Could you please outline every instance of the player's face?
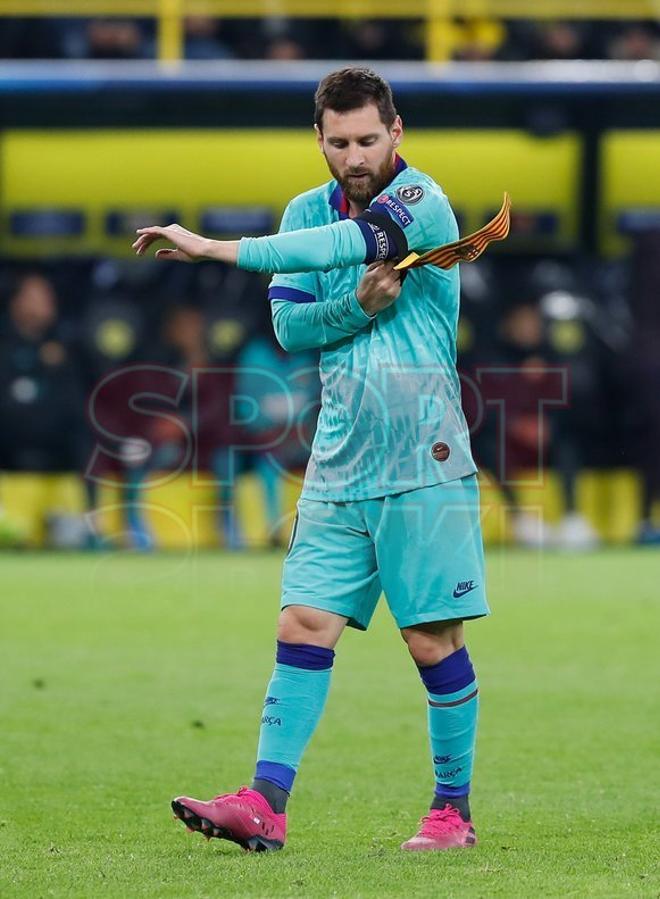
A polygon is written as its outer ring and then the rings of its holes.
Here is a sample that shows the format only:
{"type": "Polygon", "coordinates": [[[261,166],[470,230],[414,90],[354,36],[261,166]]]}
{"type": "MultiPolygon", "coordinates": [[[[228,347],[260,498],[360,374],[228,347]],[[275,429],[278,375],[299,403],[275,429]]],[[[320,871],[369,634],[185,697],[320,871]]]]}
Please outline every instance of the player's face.
{"type": "Polygon", "coordinates": [[[395,152],[401,141],[402,133],[401,119],[397,116],[390,129],[381,121],[377,105],[370,103],[363,107],[343,113],[327,109],[323,115],[323,131],[317,131],[318,143],[333,176],[341,186],[347,199],[356,205],[364,208],[394,178],[395,152]]]}

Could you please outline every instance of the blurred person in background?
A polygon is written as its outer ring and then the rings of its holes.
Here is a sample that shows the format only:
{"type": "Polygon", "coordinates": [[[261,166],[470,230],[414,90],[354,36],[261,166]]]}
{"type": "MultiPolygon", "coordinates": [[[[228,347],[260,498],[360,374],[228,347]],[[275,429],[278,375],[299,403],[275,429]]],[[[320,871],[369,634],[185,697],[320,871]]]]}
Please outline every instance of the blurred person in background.
{"type": "Polygon", "coordinates": [[[184,305],[173,305],[165,314],[160,344],[156,351],[159,365],[154,367],[149,379],[151,392],[156,396],[160,395],[159,384],[162,375],[169,379],[169,375],[160,368],[170,368],[186,376],[186,389],[179,397],[175,408],[168,404],[163,405],[157,402],[152,411],[161,411],[166,414],[149,416],[146,423],[147,428],[142,435],[142,440],[148,440],[149,451],[136,455],[131,465],[126,457],[123,496],[123,502],[127,510],[129,531],[133,545],[139,549],[151,549],[155,543],[144,514],[145,504],[142,500],[144,489],[148,487],[151,474],[178,470],[189,462],[193,412],[190,385],[190,377],[196,366],[204,366],[208,361],[203,338],[203,318],[200,310],[184,305]]]}
{"type": "MultiPolygon", "coordinates": [[[[246,547],[238,506],[238,479],[253,469],[254,454],[251,448],[256,440],[244,424],[239,394],[244,393],[237,385],[241,355],[249,343],[250,335],[262,332],[267,312],[263,304],[254,302],[254,297],[263,291],[264,285],[261,277],[220,266],[210,266],[203,264],[197,268],[199,292],[204,313],[205,342],[209,359],[208,370],[196,385],[197,408],[195,441],[196,467],[212,474],[219,502],[219,528],[224,545],[232,550],[246,547]]],[[[253,411],[250,403],[249,419],[253,411]]]]}
{"type": "Polygon", "coordinates": [[[147,19],[129,18],[125,19],[109,18],[63,18],[47,20],[47,27],[56,48],[55,56],[71,59],[116,59],[120,60],[153,58],[155,54],[155,42],[152,22],[147,19]]]}
{"type": "Polygon", "coordinates": [[[539,408],[540,399],[548,394],[550,386],[547,368],[550,360],[544,342],[541,315],[535,303],[525,300],[517,300],[504,312],[497,327],[496,337],[486,351],[489,357],[481,356],[477,368],[487,371],[478,380],[485,414],[483,424],[474,436],[475,451],[481,464],[494,475],[509,508],[513,510],[512,529],[515,541],[524,546],[540,546],[549,543],[548,527],[538,514],[521,507],[514,487],[524,470],[537,471],[547,460],[550,435],[546,411],[539,408]],[[499,404],[493,408],[495,397],[499,404]]]}
{"type": "Polygon", "coordinates": [[[651,230],[636,237],[632,259],[632,280],[630,299],[633,321],[633,332],[626,360],[629,387],[626,398],[631,424],[628,440],[628,457],[636,466],[642,482],[642,500],[641,521],[636,541],[642,545],[660,545],[660,520],[655,515],[660,498],[660,308],[658,300],[660,293],[660,230],[651,230]]]}
{"type": "MultiPolygon", "coordinates": [[[[93,271],[84,313],[80,318],[79,327],[80,352],[84,370],[88,445],[85,481],[91,508],[97,507],[99,487],[103,486],[118,490],[121,523],[119,532],[103,537],[109,544],[149,550],[153,545],[153,539],[145,522],[141,502],[144,468],[149,466],[152,438],[160,420],[158,413],[164,406],[157,398],[164,393],[169,396],[176,394],[177,384],[175,373],[168,378],[158,367],[162,362],[162,353],[151,339],[152,325],[121,265],[102,259],[97,261],[93,271]]],[[[172,414],[171,403],[166,410],[172,414]]]]}
{"type": "Polygon", "coordinates": [[[611,59],[628,61],[653,60],[660,61],[660,34],[657,23],[648,23],[640,22],[620,26],[615,35],[610,41],[607,48],[607,54],[611,59]]]}
{"type": "Polygon", "coordinates": [[[260,55],[266,58],[278,60],[344,58],[347,54],[345,27],[343,19],[333,18],[318,18],[308,19],[273,16],[261,20],[258,26],[262,47],[260,55]]]}
{"type": "Polygon", "coordinates": [[[540,21],[518,19],[507,21],[504,25],[507,35],[497,54],[497,59],[509,61],[591,59],[604,57],[604,49],[602,45],[603,29],[594,23],[571,21],[540,21]]]}
{"type": "Polygon", "coordinates": [[[600,539],[594,527],[578,509],[577,480],[587,466],[600,463],[593,447],[608,446],[613,428],[606,423],[607,402],[604,393],[603,369],[612,363],[611,347],[605,346],[594,326],[594,307],[589,298],[581,296],[574,291],[557,289],[541,293],[539,300],[545,337],[554,364],[566,374],[566,401],[559,406],[549,409],[552,441],[548,460],[559,476],[563,503],[563,516],[554,529],[554,546],[568,550],[591,550],[598,546],[600,539]]]}
{"type": "Polygon", "coordinates": [[[593,355],[587,347],[566,342],[560,347],[553,341],[538,301],[531,297],[514,301],[504,313],[497,328],[497,338],[490,350],[487,376],[482,382],[486,410],[495,397],[500,404],[499,411],[486,412],[485,424],[475,436],[476,451],[481,462],[497,479],[508,506],[515,511],[512,526],[514,539],[522,546],[544,546],[578,550],[592,549],[598,542],[597,534],[576,507],[576,480],[585,465],[587,443],[592,436],[597,386],[593,355]],[[560,478],[564,515],[556,527],[552,527],[537,513],[521,507],[515,487],[524,471],[533,471],[536,477],[552,465],[560,478]],[[564,399],[564,382],[569,390],[564,399]]]}
{"type": "MultiPolygon", "coordinates": [[[[83,395],[80,373],[73,349],[61,332],[58,314],[58,300],[52,283],[38,271],[20,275],[10,292],[0,342],[0,469],[16,472],[55,473],[80,471],[83,460],[83,395]]],[[[74,542],[82,542],[84,527],[80,521],[74,542]]],[[[58,510],[45,510],[46,516],[58,510]]]]}
{"type": "Polygon", "coordinates": [[[452,53],[452,58],[457,61],[474,62],[483,62],[495,59],[498,50],[506,38],[506,30],[500,20],[480,18],[462,20],[452,23],[454,49],[452,53]]]}
{"type": "Polygon", "coordinates": [[[561,21],[537,24],[537,38],[533,56],[540,60],[573,60],[587,57],[586,43],[585,36],[578,23],[561,21]]]}
{"type": "Polygon", "coordinates": [[[299,60],[306,58],[305,50],[302,45],[291,37],[286,35],[282,35],[271,40],[267,45],[265,51],[265,58],[272,60],[286,61],[299,60]]]}
{"type": "Polygon", "coordinates": [[[231,425],[231,403],[235,388],[233,365],[213,364],[206,337],[207,323],[200,307],[183,302],[175,302],[164,313],[158,344],[154,349],[156,361],[149,376],[152,399],[142,439],[148,443],[148,450],[125,466],[123,502],[127,510],[132,542],[138,549],[152,549],[154,542],[144,511],[148,505],[141,499],[155,477],[166,476],[168,472],[189,471],[194,464],[197,470],[211,472],[218,489],[219,511],[218,520],[219,536],[225,546],[238,550],[244,546],[235,506],[235,478],[229,475],[229,458],[231,442],[244,442],[240,431],[231,425]],[[173,382],[178,384],[175,405],[168,400],[173,382]]]}
{"type": "Polygon", "coordinates": [[[86,27],[87,51],[87,59],[136,59],[153,58],[154,54],[153,41],[149,40],[146,29],[145,24],[135,19],[120,20],[116,19],[96,19],[89,22],[86,27]]]}
{"type": "Polygon", "coordinates": [[[175,303],[165,314],[162,330],[162,344],[166,366],[185,378],[176,409],[177,424],[169,415],[161,417],[155,422],[151,435],[152,453],[140,476],[145,479],[150,471],[172,471],[184,466],[187,471],[194,465],[197,471],[210,472],[218,489],[219,511],[218,522],[219,536],[227,548],[238,549],[244,546],[235,504],[235,472],[230,471],[228,462],[231,444],[238,439],[243,442],[240,430],[232,426],[232,398],[236,392],[235,385],[234,363],[231,357],[214,361],[210,352],[206,335],[208,322],[201,308],[188,304],[175,303]]]}
{"type": "Polygon", "coordinates": [[[424,55],[421,38],[421,29],[417,23],[405,20],[358,19],[346,21],[343,25],[346,43],[344,50],[344,57],[367,60],[408,59],[422,59],[424,55]]]}
{"type": "Polygon", "coordinates": [[[232,424],[231,405],[234,388],[233,366],[226,358],[214,366],[206,340],[207,323],[202,309],[185,301],[176,300],[165,310],[156,343],[148,348],[143,345],[133,364],[125,357],[123,366],[109,371],[94,401],[95,419],[104,431],[119,438],[114,452],[98,459],[92,475],[115,479],[119,486],[126,529],[120,539],[136,550],[152,550],[156,544],[148,519],[148,490],[155,481],[193,469],[210,473],[219,491],[219,533],[225,546],[239,549],[243,544],[235,515],[233,478],[228,477],[226,462],[231,442],[244,439],[232,424]]]}
{"type": "Polygon", "coordinates": [[[77,470],[80,461],[76,439],[80,434],[82,406],[79,373],[71,351],[58,332],[58,305],[55,291],[50,281],[39,273],[33,272],[20,277],[9,299],[7,321],[0,340],[0,403],[3,426],[0,433],[3,467],[23,471],[62,471],[77,470]]]}
{"type": "MultiPolygon", "coordinates": [[[[266,333],[250,338],[240,353],[237,361],[236,392],[239,399],[239,415],[254,450],[248,452],[264,493],[269,543],[274,547],[286,545],[281,536],[284,513],[282,492],[284,478],[297,474],[301,480],[308,460],[311,443],[305,439],[305,418],[318,411],[320,389],[317,355],[308,351],[292,355],[286,352],[266,333]]],[[[313,421],[307,430],[313,435],[314,425],[313,421]]]]}
{"type": "Polygon", "coordinates": [[[235,56],[229,45],[222,38],[222,20],[208,16],[198,15],[196,16],[187,16],[184,21],[184,54],[186,59],[195,60],[230,59],[235,56]]]}

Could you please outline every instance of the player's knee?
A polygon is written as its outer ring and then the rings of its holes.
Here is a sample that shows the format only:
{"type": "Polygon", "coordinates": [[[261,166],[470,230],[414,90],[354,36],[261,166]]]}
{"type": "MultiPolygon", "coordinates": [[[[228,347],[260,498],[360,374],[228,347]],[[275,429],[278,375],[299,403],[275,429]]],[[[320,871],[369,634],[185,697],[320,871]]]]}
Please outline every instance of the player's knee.
{"type": "Polygon", "coordinates": [[[334,648],[346,623],[346,619],[328,612],[304,606],[291,605],[285,608],[280,614],[278,622],[277,639],[289,643],[303,643],[330,648],[334,648]]]}
{"type": "Polygon", "coordinates": [[[402,629],[401,634],[415,663],[419,666],[435,665],[464,645],[463,632],[463,626],[461,621],[452,621],[450,622],[434,622],[402,629]]]}

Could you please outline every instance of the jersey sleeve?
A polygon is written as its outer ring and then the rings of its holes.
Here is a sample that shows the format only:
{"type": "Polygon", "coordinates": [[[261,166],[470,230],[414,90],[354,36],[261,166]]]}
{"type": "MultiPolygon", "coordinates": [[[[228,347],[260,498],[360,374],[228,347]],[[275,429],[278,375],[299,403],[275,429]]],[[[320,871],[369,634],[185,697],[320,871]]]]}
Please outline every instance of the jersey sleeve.
{"type": "Polygon", "coordinates": [[[288,352],[323,348],[353,335],[369,326],[375,318],[367,314],[360,305],[355,290],[343,296],[316,304],[299,305],[281,300],[274,300],[272,304],[272,315],[275,334],[280,345],[288,352]]]}
{"type": "MultiPolygon", "coordinates": [[[[270,282],[268,293],[269,300],[285,300],[297,303],[308,303],[317,301],[318,277],[315,272],[293,272],[291,273],[278,273],[273,276],[270,282]]],[[[280,234],[304,228],[305,224],[302,216],[296,209],[293,203],[288,203],[281,220],[279,231],[280,234]]]]}
{"type": "Polygon", "coordinates": [[[257,238],[244,237],[240,239],[237,263],[238,267],[250,271],[285,273],[327,271],[361,264],[368,260],[368,250],[362,229],[355,221],[348,219],[317,227],[305,228],[257,238]]]}
{"type": "Polygon", "coordinates": [[[408,252],[404,230],[379,208],[367,210],[355,218],[316,227],[307,226],[294,201],[286,208],[279,234],[255,238],[244,237],[240,240],[237,265],[245,270],[285,274],[318,272],[404,257],[408,252]]]}

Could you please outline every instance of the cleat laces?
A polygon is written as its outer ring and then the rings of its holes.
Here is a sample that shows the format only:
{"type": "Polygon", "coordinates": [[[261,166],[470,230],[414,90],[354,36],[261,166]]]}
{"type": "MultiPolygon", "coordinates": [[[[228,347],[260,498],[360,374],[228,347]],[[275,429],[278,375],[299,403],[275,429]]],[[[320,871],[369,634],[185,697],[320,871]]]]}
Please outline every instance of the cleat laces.
{"type": "Polygon", "coordinates": [[[463,829],[466,823],[462,818],[458,810],[448,804],[442,809],[433,810],[433,813],[423,817],[421,820],[422,827],[419,833],[430,837],[438,837],[443,836],[453,831],[463,829]]]}

